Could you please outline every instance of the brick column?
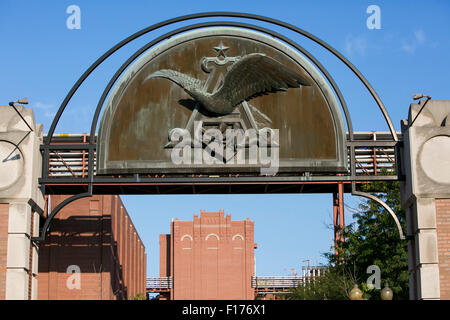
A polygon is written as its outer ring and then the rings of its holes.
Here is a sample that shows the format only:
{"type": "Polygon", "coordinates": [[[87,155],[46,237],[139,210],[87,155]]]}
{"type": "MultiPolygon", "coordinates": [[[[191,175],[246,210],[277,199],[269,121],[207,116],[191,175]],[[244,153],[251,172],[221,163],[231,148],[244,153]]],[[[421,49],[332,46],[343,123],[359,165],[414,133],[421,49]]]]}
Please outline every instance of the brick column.
{"type": "Polygon", "coordinates": [[[437,236],[438,248],[439,274],[440,276],[440,299],[450,300],[450,199],[435,199],[436,213],[437,236]]]}
{"type": "Polygon", "coordinates": [[[7,261],[7,256],[8,234],[8,230],[9,208],[9,204],[5,203],[0,203],[0,299],[3,300],[5,299],[6,289],[6,275],[7,267],[6,269],[7,261]]]}
{"type": "Polygon", "coordinates": [[[23,117],[33,130],[32,131],[11,106],[0,106],[0,167],[0,217],[1,221],[0,236],[0,298],[21,300],[36,299],[37,295],[37,271],[38,251],[31,243],[31,237],[38,235],[39,217],[32,209],[29,203],[35,203],[42,209],[45,201],[38,187],[38,180],[41,175],[41,156],[39,147],[42,142],[42,125],[36,125],[32,109],[26,109],[21,106],[16,106],[18,111],[23,117]]]}
{"type": "Polygon", "coordinates": [[[404,145],[401,158],[402,166],[402,172],[405,176],[405,181],[401,183],[402,205],[406,212],[407,224],[407,234],[409,238],[408,248],[410,277],[410,298],[427,300],[432,299],[449,299],[450,277],[449,269],[450,259],[450,243],[449,238],[450,210],[448,205],[450,201],[450,101],[438,101],[430,100],[423,109],[424,103],[410,105],[409,119],[402,122],[402,130],[404,145]]]}

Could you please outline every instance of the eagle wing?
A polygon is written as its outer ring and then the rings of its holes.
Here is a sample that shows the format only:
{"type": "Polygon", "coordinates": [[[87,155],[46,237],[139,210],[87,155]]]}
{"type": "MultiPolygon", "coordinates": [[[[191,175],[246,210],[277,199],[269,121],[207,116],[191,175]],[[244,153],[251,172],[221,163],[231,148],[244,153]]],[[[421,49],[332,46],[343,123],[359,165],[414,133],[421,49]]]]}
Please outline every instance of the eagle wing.
{"type": "Polygon", "coordinates": [[[143,81],[144,82],[154,78],[164,78],[168,79],[172,81],[184,89],[190,91],[193,89],[201,90],[203,83],[202,81],[189,76],[180,72],[168,69],[161,69],[147,76],[143,81]]]}
{"type": "Polygon", "coordinates": [[[293,88],[302,86],[311,86],[310,82],[303,77],[288,69],[280,63],[272,58],[260,53],[253,53],[244,56],[233,65],[227,73],[224,79],[223,85],[213,94],[213,98],[220,100],[227,101],[234,106],[244,101],[268,92],[285,91],[289,88],[293,88]]]}

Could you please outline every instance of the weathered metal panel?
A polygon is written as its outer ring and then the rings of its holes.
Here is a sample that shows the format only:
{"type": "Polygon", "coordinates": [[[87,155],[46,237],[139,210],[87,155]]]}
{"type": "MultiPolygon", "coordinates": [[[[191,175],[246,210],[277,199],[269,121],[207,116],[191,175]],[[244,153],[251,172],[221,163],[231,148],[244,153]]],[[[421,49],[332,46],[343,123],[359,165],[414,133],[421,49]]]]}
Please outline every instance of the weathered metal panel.
{"type": "Polygon", "coordinates": [[[171,160],[172,147],[167,147],[169,132],[175,128],[188,128],[192,134],[192,120],[202,120],[204,125],[219,127],[221,123],[227,123],[227,128],[258,129],[266,127],[279,130],[279,173],[295,173],[307,171],[334,172],[346,171],[347,166],[344,125],[338,104],[329,86],[316,69],[296,51],[280,42],[259,33],[237,28],[208,28],[204,30],[190,32],[169,40],[148,52],[131,66],[117,83],[109,98],[101,120],[99,134],[97,174],[140,173],[216,173],[239,172],[260,173],[260,164],[187,164],[176,165],[171,160]],[[229,115],[215,117],[199,108],[198,112],[194,110],[198,104],[182,87],[165,78],[155,78],[144,82],[148,75],[163,69],[175,70],[206,83],[204,89],[211,93],[219,88],[235,57],[242,57],[251,53],[261,53],[278,61],[285,67],[308,80],[311,85],[259,96],[241,104],[229,115]],[[216,62],[201,65],[205,58],[216,62]],[[205,66],[212,67],[207,71],[205,66]]]}

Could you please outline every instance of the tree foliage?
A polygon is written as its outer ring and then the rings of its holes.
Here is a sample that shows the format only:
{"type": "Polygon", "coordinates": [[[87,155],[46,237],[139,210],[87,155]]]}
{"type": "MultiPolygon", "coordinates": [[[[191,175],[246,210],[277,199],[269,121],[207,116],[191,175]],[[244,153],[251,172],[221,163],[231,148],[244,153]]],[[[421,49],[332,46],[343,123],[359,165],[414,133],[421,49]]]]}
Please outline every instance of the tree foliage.
{"type": "Polygon", "coordinates": [[[288,297],[288,299],[299,300],[343,300],[348,299],[348,293],[353,286],[352,278],[345,268],[338,266],[329,268],[328,272],[314,280],[306,281],[305,285],[301,285],[293,291],[288,297]]]}
{"type": "Polygon", "coordinates": [[[147,297],[145,293],[138,293],[133,297],[129,297],[129,300],[147,300],[147,297]]]}
{"type": "MultiPolygon", "coordinates": [[[[387,210],[373,200],[362,200],[358,209],[353,215],[354,222],[346,226],[343,231],[345,240],[338,249],[338,254],[332,253],[323,254],[328,260],[329,273],[322,279],[313,284],[297,288],[289,298],[296,299],[348,299],[348,293],[355,282],[363,292],[363,298],[376,300],[380,299],[380,290],[375,289],[369,290],[366,285],[366,281],[371,274],[365,273],[370,265],[377,265],[381,271],[381,290],[386,282],[394,292],[394,299],[409,299],[409,294],[407,241],[400,239],[396,223],[387,210]],[[342,295],[342,290],[347,290],[347,295],[342,295]]],[[[372,182],[363,185],[362,190],[373,194],[384,201],[394,212],[398,218],[403,230],[406,230],[406,223],[405,212],[401,209],[399,182],[372,182]]]]}

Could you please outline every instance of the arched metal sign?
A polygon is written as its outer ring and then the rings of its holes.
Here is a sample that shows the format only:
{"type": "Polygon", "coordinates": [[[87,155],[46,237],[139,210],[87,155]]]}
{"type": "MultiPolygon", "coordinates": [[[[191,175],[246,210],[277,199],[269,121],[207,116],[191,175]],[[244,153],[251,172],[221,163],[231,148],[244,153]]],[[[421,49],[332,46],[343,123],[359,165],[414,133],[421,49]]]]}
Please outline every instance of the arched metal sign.
{"type": "Polygon", "coordinates": [[[254,193],[335,192],[337,182],[348,192],[374,199],[385,205],[378,198],[356,190],[356,183],[377,180],[399,180],[398,161],[391,161],[389,167],[394,174],[384,175],[374,166],[372,175],[362,167],[358,168],[357,153],[373,152],[375,160],[377,148],[394,149],[393,154],[397,154],[398,138],[387,112],[376,92],[358,70],[341,54],[323,41],[301,29],[278,20],[251,14],[223,12],[213,12],[189,15],[167,20],[144,29],[125,39],[109,50],[87,69],[69,92],[58,110],[41,150],[43,155],[43,173],[40,182],[46,194],[57,193],[76,194],[55,208],[46,221],[38,240],[44,240],[52,219],[65,204],[94,193],[136,194],[193,193],[254,193]],[[294,32],[315,42],[338,58],[358,77],[374,99],[387,123],[391,134],[372,142],[355,135],[345,100],[335,81],[319,61],[300,45],[282,34],[255,24],[248,24],[248,20],[262,22],[294,32]],[[90,135],[85,141],[62,145],[53,132],[68,103],[83,82],[99,65],[120,48],[141,36],[167,26],[173,27],[171,31],[156,37],[134,53],[116,72],[103,91],[92,119],[90,135]],[[246,21],[206,21],[175,28],[178,23],[194,20],[211,19],[225,17],[246,21]],[[50,160],[58,155],[68,170],[66,175],[58,174],[50,160]],[[81,160],[82,166],[76,173],[64,162],[64,156],[81,160]],[[97,139],[96,129],[103,110],[97,139]]]}
{"type": "Polygon", "coordinates": [[[100,123],[98,145],[98,174],[154,173],[162,174],[231,173],[294,173],[309,171],[342,173],[347,171],[346,140],[344,124],[339,105],[330,87],[315,67],[296,51],[274,38],[242,28],[213,27],[193,31],[174,37],[151,49],[129,67],[116,84],[109,97],[100,123]],[[265,146],[266,160],[261,151],[264,130],[279,133],[265,146]],[[221,114],[214,110],[229,102],[229,96],[237,101],[221,114]],[[211,99],[211,103],[201,104],[202,95],[211,99]],[[188,90],[198,91],[201,96],[195,99],[188,90]],[[206,142],[208,133],[218,139],[206,142]],[[252,137],[255,154],[252,160],[252,137]],[[187,147],[177,151],[178,145],[187,147]],[[297,77],[304,83],[296,83],[297,77]],[[239,146],[239,134],[243,142],[239,146]]]}

